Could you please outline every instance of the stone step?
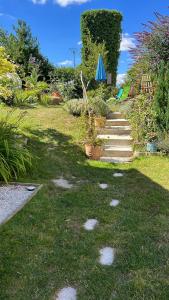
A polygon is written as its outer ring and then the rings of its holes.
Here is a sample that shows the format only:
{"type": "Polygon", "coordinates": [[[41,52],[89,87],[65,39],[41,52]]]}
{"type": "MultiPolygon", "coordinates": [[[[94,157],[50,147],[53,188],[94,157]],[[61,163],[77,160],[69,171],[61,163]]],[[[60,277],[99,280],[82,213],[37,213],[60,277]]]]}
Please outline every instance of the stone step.
{"type": "Polygon", "coordinates": [[[131,157],[133,155],[133,151],[131,146],[105,146],[103,152],[103,156],[106,157],[131,157]]]}
{"type": "Polygon", "coordinates": [[[110,135],[130,135],[131,133],[131,127],[129,126],[106,126],[102,129],[101,129],[99,134],[110,135]]]}
{"type": "Polygon", "coordinates": [[[106,157],[102,156],[100,159],[100,161],[104,162],[115,163],[127,163],[132,162],[133,158],[134,157],[106,157]]]}
{"type": "Polygon", "coordinates": [[[123,115],[119,112],[113,112],[109,113],[107,120],[108,119],[119,119],[123,118],[123,115]]]}
{"type": "Polygon", "coordinates": [[[105,147],[106,146],[116,145],[123,146],[127,146],[132,144],[133,140],[131,136],[129,135],[108,135],[100,134],[99,133],[98,138],[104,140],[105,147]]]}
{"type": "Polygon", "coordinates": [[[130,126],[129,122],[125,119],[124,119],[120,118],[122,119],[110,119],[106,120],[106,125],[107,127],[114,126],[130,126]]]}

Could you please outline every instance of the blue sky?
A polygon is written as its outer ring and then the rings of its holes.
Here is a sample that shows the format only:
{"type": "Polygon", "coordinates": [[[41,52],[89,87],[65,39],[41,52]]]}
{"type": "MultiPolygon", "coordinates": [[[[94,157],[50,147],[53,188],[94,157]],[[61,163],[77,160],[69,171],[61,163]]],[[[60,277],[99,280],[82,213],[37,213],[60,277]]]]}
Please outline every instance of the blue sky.
{"type": "Polygon", "coordinates": [[[168,0],[0,0],[0,26],[9,31],[12,31],[12,24],[14,24],[18,18],[23,19],[31,26],[33,35],[37,36],[40,43],[42,53],[52,62],[56,65],[71,65],[72,61],[72,56],[70,48],[77,48],[77,63],[80,63],[80,48],[79,41],[81,40],[80,35],[80,17],[83,12],[90,9],[115,9],[121,11],[124,19],[122,24],[123,30],[123,42],[121,46],[121,56],[119,62],[118,74],[125,74],[128,68],[131,63],[129,55],[127,50],[130,45],[134,44],[133,35],[134,32],[142,30],[142,24],[154,19],[154,10],[168,15],[168,0]]]}

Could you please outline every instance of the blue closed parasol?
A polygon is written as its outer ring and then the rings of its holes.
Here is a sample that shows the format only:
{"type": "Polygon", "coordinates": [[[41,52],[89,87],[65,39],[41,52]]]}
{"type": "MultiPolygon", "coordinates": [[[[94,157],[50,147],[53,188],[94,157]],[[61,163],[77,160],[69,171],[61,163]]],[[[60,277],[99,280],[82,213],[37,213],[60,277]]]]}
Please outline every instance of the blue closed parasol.
{"type": "Polygon", "coordinates": [[[106,81],[107,78],[105,69],[102,56],[100,55],[99,55],[97,68],[96,73],[96,75],[95,80],[98,81],[106,81]]]}

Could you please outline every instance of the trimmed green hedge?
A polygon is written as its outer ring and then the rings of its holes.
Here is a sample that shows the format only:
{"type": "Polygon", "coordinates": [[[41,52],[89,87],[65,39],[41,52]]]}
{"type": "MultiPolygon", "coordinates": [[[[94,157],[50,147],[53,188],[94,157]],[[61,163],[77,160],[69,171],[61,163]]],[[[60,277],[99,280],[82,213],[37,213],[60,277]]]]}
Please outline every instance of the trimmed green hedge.
{"type": "Polygon", "coordinates": [[[116,80],[117,70],[120,44],[121,40],[121,26],[122,16],[120,12],[113,10],[90,10],[82,14],[81,19],[81,29],[83,46],[82,51],[82,60],[83,64],[88,58],[88,52],[87,41],[89,32],[93,43],[105,43],[106,48],[107,52],[107,64],[106,68],[108,72],[112,74],[112,82],[115,86],[116,80]]]}

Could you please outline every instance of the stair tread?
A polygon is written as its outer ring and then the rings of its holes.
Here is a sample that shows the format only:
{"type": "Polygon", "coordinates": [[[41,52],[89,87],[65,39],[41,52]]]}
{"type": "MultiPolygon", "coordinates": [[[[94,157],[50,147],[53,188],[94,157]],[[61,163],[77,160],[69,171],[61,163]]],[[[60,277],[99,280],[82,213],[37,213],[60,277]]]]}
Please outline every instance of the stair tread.
{"type": "Polygon", "coordinates": [[[119,146],[121,145],[117,146],[107,146],[107,144],[104,148],[104,151],[133,151],[132,147],[130,146],[119,146]]]}
{"type": "Polygon", "coordinates": [[[99,133],[98,138],[102,139],[106,139],[119,140],[133,140],[131,136],[129,135],[116,135],[104,134],[100,134],[99,133]]]}
{"type": "Polygon", "coordinates": [[[133,149],[131,144],[133,140],[132,136],[130,135],[131,131],[131,127],[129,121],[125,118],[121,112],[112,112],[109,116],[106,121],[105,127],[99,132],[98,137],[99,138],[105,140],[105,143],[103,153],[101,158],[99,159],[102,161],[113,163],[127,163],[132,161],[133,159],[133,149]]]}
{"type": "Polygon", "coordinates": [[[103,128],[118,128],[129,129],[127,128],[131,129],[131,126],[129,125],[107,125],[103,128]]]}
{"type": "Polygon", "coordinates": [[[109,162],[120,163],[125,162],[123,163],[127,162],[131,162],[133,160],[133,156],[129,157],[105,157],[103,156],[99,159],[102,161],[109,162]]]}
{"type": "Polygon", "coordinates": [[[111,112],[111,114],[121,114],[121,112],[111,112]]]}
{"type": "Polygon", "coordinates": [[[107,122],[115,122],[124,121],[128,122],[128,120],[121,118],[119,119],[106,119],[107,122]]]}

